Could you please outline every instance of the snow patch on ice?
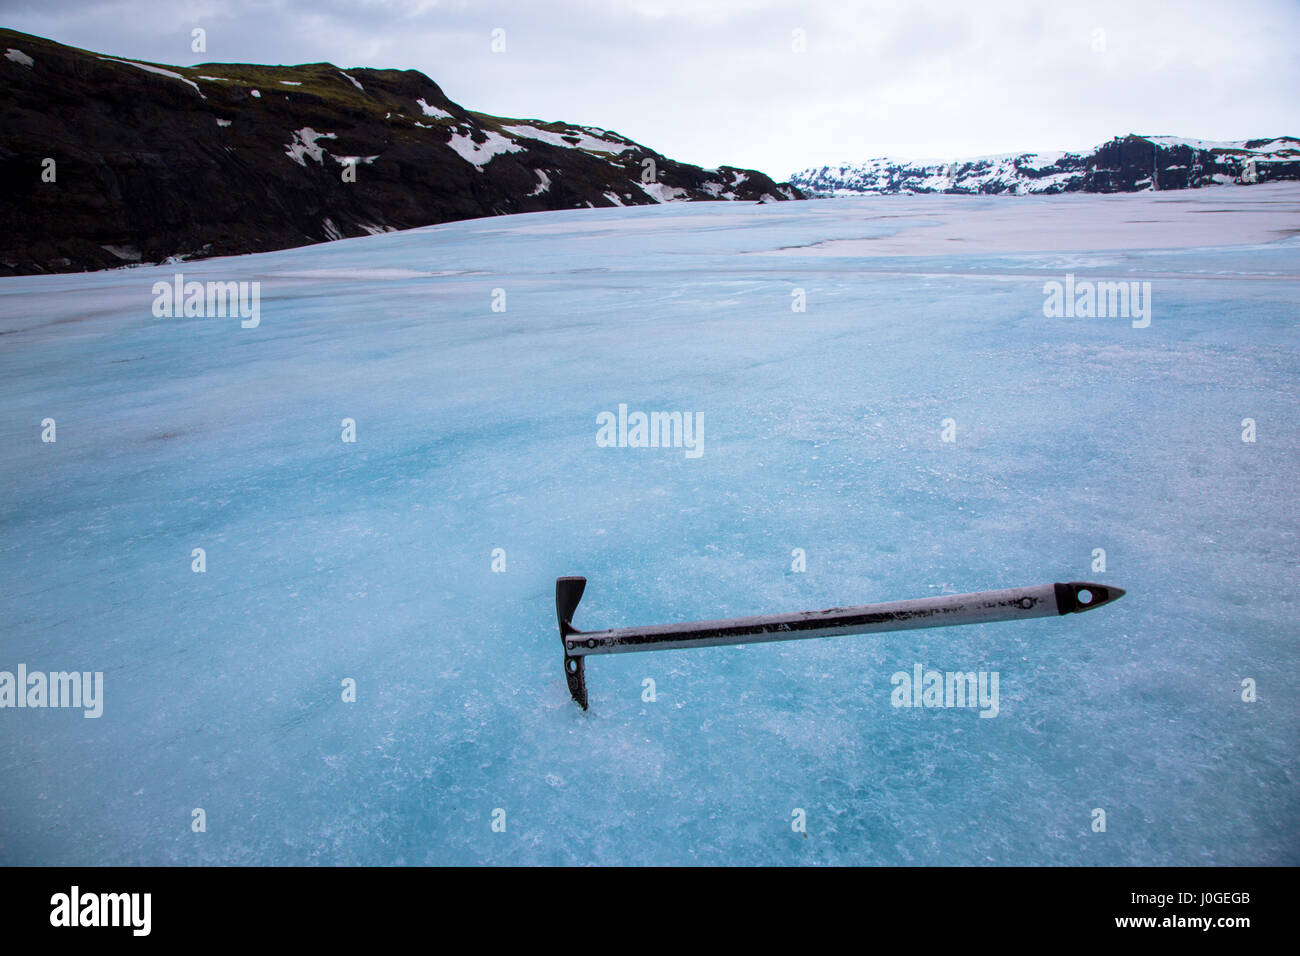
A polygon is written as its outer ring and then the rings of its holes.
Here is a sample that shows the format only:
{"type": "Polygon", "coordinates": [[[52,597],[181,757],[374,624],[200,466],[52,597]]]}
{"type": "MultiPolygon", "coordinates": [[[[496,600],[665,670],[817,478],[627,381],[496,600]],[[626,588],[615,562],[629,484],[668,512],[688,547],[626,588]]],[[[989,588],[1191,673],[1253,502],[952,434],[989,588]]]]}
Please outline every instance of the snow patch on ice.
{"type": "MultiPolygon", "coordinates": [[[[351,268],[298,269],[279,271],[269,274],[274,278],[296,279],[377,280],[381,281],[417,278],[427,278],[461,273],[437,272],[407,268],[377,267],[351,268]]],[[[383,226],[366,226],[361,226],[373,235],[398,231],[391,227],[383,226]]]]}

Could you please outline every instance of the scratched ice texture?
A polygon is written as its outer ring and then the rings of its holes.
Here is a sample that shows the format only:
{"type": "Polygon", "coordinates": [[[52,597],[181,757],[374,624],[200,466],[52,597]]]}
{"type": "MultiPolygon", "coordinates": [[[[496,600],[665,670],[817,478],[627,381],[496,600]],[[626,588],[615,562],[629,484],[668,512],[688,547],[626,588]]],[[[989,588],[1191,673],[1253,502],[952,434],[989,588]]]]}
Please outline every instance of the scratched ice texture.
{"type": "Polygon", "coordinates": [[[0,862],[166,864],[1300,864],[1297,438],[1300,242],[1247,232],[1295,187],[1225,187],[1169,196],[1215,218],[1225,245],[1187,247],[1174,230],[1153,249],[1068,250],[1071,225],[1142,220],[1152,197],[927,200],[923,210],[904,199],[583,210],[466,222],[269,254],[90,274],[0,279],[0,669],[103,671],[103,717],[56,709],[0,710],[0,862]],[[592,628],[806,609],[1065,580],[1101,580],[1129,589],[1117,605],[1065,618],[799,642],[589,658],[590,712],[568,699],[554,614],[553,579],[568,573],[590,579],[575,624],[592,628]],[[155,319],[151,286],[180,272],[188,279],[261,282],[260,327],[229,318],[155,319]],[[837,256],[826,240],[886,238],[1023,201],[1027,249],[935,240],[872,256],[866,241],[837,256]],[[1000,710],[894,708],[890,675],[914,666],[1000,674],[1000,710]],[[1151,281],[1153,320],[1043,317],[1044,282],[1077,279],[1151,281]],[[703,414],[703,457],[677,449],[597,448],[596,415],[618,407],[703,414]],[[45,417],[57,421],[57,442],[39,440],[45,417]],[[357,442],[341,441],[343,418],[356,420],[357,442]],[[202,547],[207,572],[191,572],[191,549],[202,547]],[[807,551],[807,572],[791,571],[794,548],[807,551]],[[796,807],[807,811],[807,836],[791,827],[796,807]],[[492,549],[505,549],[506,573],[492,572],[492,549]]]}

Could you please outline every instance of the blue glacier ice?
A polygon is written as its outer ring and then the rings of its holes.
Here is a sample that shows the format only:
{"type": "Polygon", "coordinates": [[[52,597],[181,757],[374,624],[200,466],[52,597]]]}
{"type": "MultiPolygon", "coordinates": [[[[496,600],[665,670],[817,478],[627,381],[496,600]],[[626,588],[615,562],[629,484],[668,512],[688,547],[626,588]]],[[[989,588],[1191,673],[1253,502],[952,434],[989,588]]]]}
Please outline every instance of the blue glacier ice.
{"type": "Polygon", "coordinates": [[[1300,864],[1300,704],[1297,697],[1300,239],[1252,236],[1230,243],[1247,198],[1294,200],[1293,187],[1226,187],[1174,195],[1225,243],[1071,248],[1072,224],[1142,220],[1149,196],[687,204],[535,214],[457,223],[273,253],[90,274],[0,279],[0,670],[103,672],[103,716],[53,708],[0,710],[0,864],[1300,864]],[[554,612],[554,578],[573,573],[590,579],[575,625],[596,628],[798,610],[1058,581],[1094,580],[1128,589],[1116,605],[1060,619],[588,659],[589,712],[568,699],[554,612]],[[998,671],[1000,712],[893,707],[891,675],[919,664],[942,671],[998,671]],[[1044,283],[1066,278],[1152,282],[1152,320],[1044,317],[1044,283]],[[180,273],[188,280],[261,282],[260,319],[154,317],[152,285],[180,273]],[[700,413],[704,450],[597,447],[596,416],[619,407],[700,413]],[[1029,243],[899,242],[944,221],[1022,208],[1029,243]]]}

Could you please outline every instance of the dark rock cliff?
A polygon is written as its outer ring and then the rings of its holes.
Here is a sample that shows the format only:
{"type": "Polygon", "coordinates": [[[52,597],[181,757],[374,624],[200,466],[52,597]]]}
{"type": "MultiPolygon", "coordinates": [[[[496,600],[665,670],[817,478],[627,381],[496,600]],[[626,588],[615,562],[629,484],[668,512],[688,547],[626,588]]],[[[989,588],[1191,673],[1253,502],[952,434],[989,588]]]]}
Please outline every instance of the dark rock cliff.
{"type": "Polygon", "coordinates": [[[509,119],[470,112],[447,98],[437,84],[417,71],[341,68],[325,63],[286,67],[226,63],[174,68],[103,56],[9,30],[0,30],[0,275],[89,270],[140,262],[264,251],[371,233],[498,214],[685,200],[803,199],[798,190],[758,172],[727,167],[711,170],[677,162],[610,131],[561,123],[509,119]]]}

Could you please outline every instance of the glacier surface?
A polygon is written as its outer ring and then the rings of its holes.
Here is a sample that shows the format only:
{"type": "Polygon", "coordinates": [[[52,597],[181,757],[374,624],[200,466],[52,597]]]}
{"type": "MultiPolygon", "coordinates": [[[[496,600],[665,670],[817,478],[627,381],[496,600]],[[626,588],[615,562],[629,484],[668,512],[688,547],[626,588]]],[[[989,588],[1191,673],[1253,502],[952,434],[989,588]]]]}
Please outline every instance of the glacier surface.
{"type": "Polygon", "coordinates": [[[0,279],[0,669],[103,671],[103,717],[66,709],[0,709],[0,862],[58,864],[1225,864],[1300,863],[1297,547],[1298,240],[1257,234],[1260,215],[1295,227],[1296,186],[1190,190],[1175,197],[1218,227],[1214,243],[1193,247],[1143,231],[1137,248],[1072,248],[1062,234],[1148,218],[1149,197],[1076,197],[1013,207],[1029,217],[1011,244],[917,242],[874,256],[870,246],[1003,210],[1016,199],[861,200],[596,209],[477,220],[259,255],[99,273],[0,279]],[[590,712],[570,702],[562,673],[552,582],[567,573],[590,579],[574,623],[591,628],[796,610],[1066,580],[1100,580],[1129,590],[1117,605],[1061,619],[589,659],[590,712]],[[891,676],[920,664],[943,671],[997,671],[1000,712],[893,707],[891,676]],[[1065,278],[1152,282],[1150,327],[1121,318],[1045,318],[1043,284],[1065,278]],[[188,280],[261,282],[260,325],[243,329],[237,317],[155,318],[152,287],[180,273],[188,280]],[[705,450],[597,447],[596,416],[619,406],[701,414],[705,450]],[[857,242],[842,255],[818,254],[831,241],[857,242]]]}

